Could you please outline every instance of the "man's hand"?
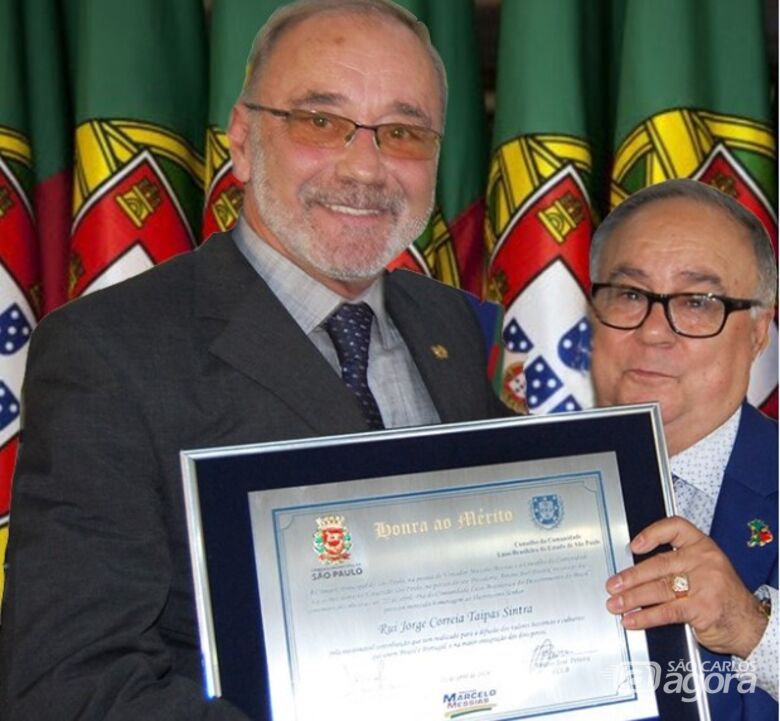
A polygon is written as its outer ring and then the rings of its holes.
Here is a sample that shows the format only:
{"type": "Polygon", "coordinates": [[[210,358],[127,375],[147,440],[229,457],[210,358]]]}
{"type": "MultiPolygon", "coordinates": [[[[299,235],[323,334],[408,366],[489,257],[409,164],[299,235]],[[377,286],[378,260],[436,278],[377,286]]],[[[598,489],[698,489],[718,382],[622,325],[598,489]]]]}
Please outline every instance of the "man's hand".
{"type": "Polygon", "coordinates": [[[682,517],[672,517],[651,524],[632,540],[631,549],[636,554],[646,554],[662,544],[670,544],[675,550],[654,556],[608,579],[607,590],[611,595],[607,602],[607,609],[614,614],[623,614],[623,626],[628,629],[643,629],[677,623],[687,623],[692,626],[699,642],[710,651],[746,658],[759,642],[766,628],[767,620],[757,600],[744,585],[726,556],[712,539],[682,517]],[[687,595],[676,595],[672,587],[674,576],[686,576],[690,587],[687,595]]]}

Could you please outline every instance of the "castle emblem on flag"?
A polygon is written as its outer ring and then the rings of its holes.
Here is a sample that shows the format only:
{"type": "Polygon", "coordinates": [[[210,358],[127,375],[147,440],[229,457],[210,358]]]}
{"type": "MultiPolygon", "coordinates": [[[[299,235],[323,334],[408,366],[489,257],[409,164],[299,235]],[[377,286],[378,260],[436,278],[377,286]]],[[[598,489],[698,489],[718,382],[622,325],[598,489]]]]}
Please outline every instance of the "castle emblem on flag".
{"type": "Polygon", "coordinates": [[[343,516],[334,515],[316,518],[317,530],[313,535],[313,548],[321,563],[327,565],[339,564],[349,559],[352,546],[351,535],[347,527],[343,516]]]}
{"type": "Polygon", "coordinates": [[[229,151],[229,143],[226,133],[218,127],[212,125],[206,130],[205,177],[206,199],[202,231],[203,237],[207,238],[214,233],[229,230],[238,219],[243,200],[243,184],[236,179],[232,171],[232,163],[229,151]]]}
{"type": "Polygon", "coordinates": [[[142,178],[126,192],[117,194],[116,201],[134,225],[138,228],[142,228],[146,220],[157,208],[161,202],[161,196],[159,187],[148,179],[142,178]]]}
{"type": "Polygon", "coordinates": [[[195,239],[187,212],[188,200],[200,195],[203,161],[185,139],[170,129],[151,123],[122,119],[84,121],[77,127],[75,149],[76,176],[83,179],[74,189],[74,214],[71,245],[69,296],[75,297],[127,278],[177,254],[190,250],[195,246],[195,239]]]}
{"type": "Polygon", "coordinates": [[[549,206],[538,211],[538,218],[547,231],[558,243],[562,243],[566,240],[566,236],[574,230],[584,220],[586,211],[582,202],[574,194],[567,192],[558,200],[556,200],[549,206]]]}
{"type": "Polygon", "coordinates": [[[531,503],[531,514],[534,521],[539,527],[550,530],[558,526],[563,518],[563,502],[561,498],[558,494],[548,494],[533,497],[531,503]]]}
{"type": "Polygon", "coordinates": [[[520,386],[519,370],[522,363],[525,376],[525,399],[529,413],[536,414],[575,410],[592,406],[593,392],[589,377],[590,357],[590,328],[587,320],[588,254],[593,222],[589,198],[583,179],[589,168],[588,151],[580,142],[557,136],[550,147],[551,138],[525,137],[509,141],[498,153],[506,162],[495,164],[492,179],[491,221],[486,227],[491,254],[488,273],[489,296],[505,307],[504,347],[504,368],[514,370],[510,377],[505,376],[502,391],[502,400],[515,399],[520,386]],[[518,157],[537,159],[531,166],[518,166],[512,161],[518,157]],[[543,157],[556,159],[555,168],[544,164],[543,157]],[[516,154],[526,149],[530,154],[516,154]],[[559,156],[561,152],[574,155],[559,156]]]}

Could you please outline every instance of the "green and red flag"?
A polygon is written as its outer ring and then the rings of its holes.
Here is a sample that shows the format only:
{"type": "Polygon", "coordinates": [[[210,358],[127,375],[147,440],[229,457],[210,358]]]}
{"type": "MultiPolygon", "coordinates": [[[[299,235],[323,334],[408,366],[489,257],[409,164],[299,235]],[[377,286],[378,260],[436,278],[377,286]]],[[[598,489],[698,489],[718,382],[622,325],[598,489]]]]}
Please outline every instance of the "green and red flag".
{"type": "MultiPolygon", "coordinates": [[[[619,82],[619,97],[615,127],[615,149],[610,198],[612,208],[637,189],[672,178],[689,177],[711,184],[736,198],[763,220],[777,251],[777,158],[764,33],[763,1],[751,0],[735,3],[718,0],[655,0],[651,2],[625,0],[619,82]]],[[[772,326],[770,345],[754,366],[748,396],[752,403],[777,416],[778,325],[772,326]]]]}
{"type": "MultiPolygon", "coordinates": [[[[18,446],[21,387],[30,334],[40,313],[41,292],[37,241],[33,209],[34,174],[26,88],[24,53],[24,22],[20,3],[9,0],[0,0],[0,61],[5,72],[0,88],[0,559],[4,558],[7,538],[12,474],[18,446]]],[[[4,576],[0,565],[0,596],[2,592],[4,576]]]]}
{"type": "Polygon", "coordinates": [[[67,28],[68,22],[67,10],[73,10],[73,6],[66,6],[58,0],[26,0],[22,5],[24,22],[24,52],[20,59],[25,67],[28,125],[32,150],[34,187],[32,197],[39,250],[42,305],[41,311],[45,314],[67,301],[67,276],[69,254],[72,198],[72,112],[69,93],[67,28]]]}
{"type": "Polygon", "coordinates": [[[595,155],[602,126],[592,100],[598,90],[597,73],[601,66],[598,20],[601,2],[574,0],[527,0],[502,3],[493,152],[487,187],[486,243],[489,252],[487,297],[503,304],[506,310],[504,325],[505,356],[501,396],[510,406],[537,414],[581,409],[592,405],[590,378],[590,331],[587,319],[588,257],[590,238],[594,225],[592,194],[595,155]]]}
{"type": "Polygon", "coordinates": [[[192,248],[200,235],[203,171],[202,148],[206,111],[206,45],[202,0],[168,0],[162,4],[153,0],[81,0],[73,20],[75,111],[76,122],[72,236],[69,281],[69,293],[72,298],[132,276],[163,260],[192,248]]]}
{"type": "Polygon", "coordinates": [[[202,234],[204,240],[214,233],[230,229],[238,218],[243,196],[243,185],[233,175],[226,132],[232,107],[240,93],[246,72],[248,55],[255,35],[275,10],[287,3],[282,0],[213,0],[211,19],[208,118],[205,143],[205,178],[206,198],[202,234]]]}
{"type": "Polygon", "coordinates": [[[454,0],[444,3],[433,0],[398,0],[428,26],[434,46],[440,53],[448,75],[449,95],[444,138],[442,143],[434,214],[424,234],[392,265],[409,268],[424,273],[456,287],[462,287],[480,296],[484,290],[484,246],[483,242],[484,194],[488,148],[474,7],[472,0],[454,0]]]}

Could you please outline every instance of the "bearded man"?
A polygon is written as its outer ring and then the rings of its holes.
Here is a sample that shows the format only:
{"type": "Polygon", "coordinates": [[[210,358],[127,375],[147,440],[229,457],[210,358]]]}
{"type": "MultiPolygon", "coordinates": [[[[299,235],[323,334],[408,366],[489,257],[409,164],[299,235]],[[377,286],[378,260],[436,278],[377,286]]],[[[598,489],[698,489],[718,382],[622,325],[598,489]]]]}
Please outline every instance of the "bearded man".
{"type": "Polygon", "coordinates": [[[431,212],[446,99],[445,71],[424,27],[411,14],[384,0],[308,0],[285,7],[273,16],[254,42],[244,89],[233,110],[229,130],[234,173],[246,186],[243,214],[234,232],[211,237],[204,246],[124,283],[71,304],[43,320],[32,338],[24,396],[24,438],[14,485],[7,582],[0,639],[0,706],[8,720],[245,719],[229,702],[204,698],[179,465],[179,450],[486,418],[506,414],[489,386],[483,336],[472,302],[461,292],[410,272],[385,273],[384,267],[423,231],[431,212]]]}

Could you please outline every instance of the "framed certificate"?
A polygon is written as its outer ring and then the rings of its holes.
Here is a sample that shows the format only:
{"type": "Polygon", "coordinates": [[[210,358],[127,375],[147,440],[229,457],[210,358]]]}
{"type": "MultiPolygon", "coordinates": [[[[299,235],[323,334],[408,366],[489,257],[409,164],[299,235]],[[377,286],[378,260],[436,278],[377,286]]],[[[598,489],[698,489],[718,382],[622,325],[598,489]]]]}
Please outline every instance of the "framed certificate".
{"type": "Polygon", "coordinates": [[[633,721],[660,717],[679,720],[708,718],[696,646],[687,626],[629,632],[606,609],[605,579],[635,562],[628,541],[652,521],[674,512],[658,406],[644,405],[542,417],[531,417],[182,452],[182,465],[207,694],[227,697],[254,719],[308,721],[335,714],[343,721],[415,719],[516,719],[633,721]],[[682,665],[692,674],[683,692],[671,693],[664,683],[665,671],[682,665]]]}

